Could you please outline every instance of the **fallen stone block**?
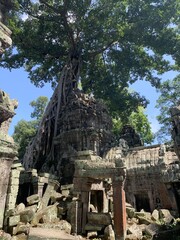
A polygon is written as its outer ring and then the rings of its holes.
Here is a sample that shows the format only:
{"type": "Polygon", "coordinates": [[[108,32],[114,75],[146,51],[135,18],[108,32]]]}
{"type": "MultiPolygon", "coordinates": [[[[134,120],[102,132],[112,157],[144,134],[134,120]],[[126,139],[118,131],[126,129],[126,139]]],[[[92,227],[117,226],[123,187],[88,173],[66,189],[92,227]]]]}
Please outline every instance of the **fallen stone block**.
{"type": "Polygon", "coordinates": [[[173,222],[174,218],[171,214],[169,210],[165,209],[160,209],[159,212],[159,219],[164,221],[164,223],[169,224],[173,222]]]}
{"type": "Polygon", "coordinates": [[[69,234],[71,233],[71,224],[65,220],[61,220],[55,223],[48,223],[38,224],[37,227],[49,229],[54,229],[63,231],[69,234]]]}
{"type": "Polygon", "coordinates": [[[111,217],[109,213],[101,213],[89,212],[87,216],[88,222],[88,223],[93,224],[97,224],[106,226],[111,225],[111,217]]]}
{"type": "Polygon", "coordinates": [[[90,239],[95,238],[98,236],[97,232],[93,231],[88,231],[87,235],[87,239],[88,239],[92,238],[90,239]]]}
{"type": "Polygon", "coordinates": [[[24,234],[21,234],[14,236],[10,239],[13,240],[27,240],[28,238],[28,236],[24,234]]]}
{"type": "Polygon", "coordinates": [[[29,210],[25,210],[20,213],[20,221],[24,223],[28,223],[31,222],[34,217],[35,213],[32,209],[27,209],[29,210]]]}
{"type": "Polygon", "coordinates": [[[88,231],[101,231],[104,227],[104,225],[101,225],[88,223],[88,224],[85,225],[85,230],[88,231]]]}
{"type": "Polygon", "coordinates": [[[126,213],[129,218],[133,218],[135,214],[135,209],[134,208],[126,207],[126,213]]]}
{"type": "Polygon", "coordinates": [[[18,205],[17,206],[15,209],[16,212],[19,213],[25,210],[25,206],[24,203],[21,203],[18,205]]]}
{"type": "Polygon", "coordinates": [[[152,223],[152,220],[147,218],[138,216],[139,222],[139,224],[143,224],[148,225],[152,223]]]}
{"type": "Polygon", "coordinates": [[[152,237],[156,234],[157,234],[158,230],[159,232],[160,226],[154,223],[151,224],[145,227],[144,232],[146,234],[152,237]]]}
{"type": "Polygon", "coordinates": [[[17,215],[9,217],[8,222],[8,226],[12,227],[10,226],[16,226],[20,221],[20,215],[17,215]]]}
{"type": "Polygon", "coordinates": [[[133,234],[135,237],[140,238],[142,237],[142,230],[140,226],[135,224],[131,225],[127,230],[127,234],[133,234]]]}
{"type": "Polygon", "coordinates": [[[114,231],[112,227],[112,225],[110,225],[106,227],[104,231],[104,240],[115,240],[115,235],[114,231]]]}
{"type": "Polygon", "coordinates": [[[0,239],[5,240],[11,240],[11,235],[10,234],[5,232],[2,230],[0,230],[0,239]]]}
{"type": "Polygon", "coordinates": [[[58,203],[55,204],[42,209],[35,213],[35,214],[31,222],[31,223],[33,226],[37,226],[37,225],[41,220],[41,223],[53,222],[56,218],[57,220],[57,205],[58,203]]]}
{"type": "Polygon", "coordinates": [[[29,232],[30,224],[26,224],[20,223],[16,226],[15,232],[17,232],[14,234],[22,234],[22,233],[27,235],[29,232]]]}
{"type": "Polygon", "coordinates": [[[152,213],[151,219],[154,221],[158,221],[159,219],[159,212],[156,208],[152,213]]]}
{"type": "Polygon", "coordinates": [[[37,210],[37,205],[32,205],[27,207],[26,206],[25,210],[31,210],[35,213],[37,210]]]}
{"type": "Polygon", "coordinates": [[[28,205],[32,205],[39,202],[40,198],[38,194],[33,194],[35,195],[32,195],[28,197],[27,196],[27,201],[28,205]]]}

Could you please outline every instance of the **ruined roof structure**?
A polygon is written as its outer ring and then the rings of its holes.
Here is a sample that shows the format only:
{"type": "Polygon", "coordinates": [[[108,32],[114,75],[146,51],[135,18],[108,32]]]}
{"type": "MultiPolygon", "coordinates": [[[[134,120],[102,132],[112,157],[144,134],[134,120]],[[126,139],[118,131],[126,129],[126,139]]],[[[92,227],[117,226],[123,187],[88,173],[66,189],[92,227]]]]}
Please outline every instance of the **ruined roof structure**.
{"type": "Polygon", "coordinates": [[[73,156],[79,151],[90,150],[94,151],[97,155],[102,156],[106,151],[110,149],[112,140],[112,135],[111,131],[112,125],[111,119],[105,106],[101,101],[95,100],[93,96],[88,95],[77,89],[72,91],[67,98],[66,104],[61,107],[61,110],[58,115],[57,129],[56,136],[53,138],[55,117],[53,109],[57,109],[55,97],[52,97],[50,104],[52,107],[47,115],[49,107],[48,106],[44,117],[41,123],[39,131],[36,137],[28,148],[24,157],[24,165],[26,169],[33,168],[37,168],[38,171],[49,172],[60,177],[62,183],[72,183],[74,171],[74,164],[70,157],[73,156]]]}

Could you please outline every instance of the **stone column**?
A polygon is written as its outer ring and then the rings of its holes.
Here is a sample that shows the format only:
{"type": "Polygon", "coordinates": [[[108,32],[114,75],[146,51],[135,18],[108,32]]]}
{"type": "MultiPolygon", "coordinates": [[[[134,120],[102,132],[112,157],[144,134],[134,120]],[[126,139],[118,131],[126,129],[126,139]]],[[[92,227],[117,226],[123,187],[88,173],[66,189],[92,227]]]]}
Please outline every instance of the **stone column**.
{"type": "Polygon", "coordinates": [[[4,92],[0,89],[0,228],[4,227],[3,226],[4,215],[6,199],[8,186],[9,184],[9,178],[13,161],[15,158],[17,154],[16,147],[12,138],[12,137],[8,136],[8,130],[11,119],[14,115],[14,108],[17,107],[17,102],[12,100],[10,100],[9,96],[4,92]]]}
{"type": "Polygon", "coordinates": [[[85,226],[87,222],[88,204],[89,206],[89,192],[82,192],[81,196],[82,206],[82,233],[85,233],[85,226]]]}
{"type": "Polygon", "coordinates": [[[123,187],[123,177],[115,176],[113,179],[113,185],[112,183],[113,191],[113,196],[114,214],[114,225],[116,240],[125,240],[126,234],[126,216],[125,197],[125,193],[123,187]]]}

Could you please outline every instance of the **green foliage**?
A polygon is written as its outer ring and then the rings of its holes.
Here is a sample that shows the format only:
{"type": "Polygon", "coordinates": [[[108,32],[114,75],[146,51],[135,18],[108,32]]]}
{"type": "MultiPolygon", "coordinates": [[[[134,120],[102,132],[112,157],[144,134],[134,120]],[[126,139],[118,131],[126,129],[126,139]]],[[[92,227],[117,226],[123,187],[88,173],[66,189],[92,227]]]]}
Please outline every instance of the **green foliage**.
{"type": "Polygon", "coordinates": [[[157,103],[156,107],[159,108],[161,114],[156,117],[161,125],[161,127],[157,134],[156,134],[159,141],[162,142],[167,141],[170,139],[172,126],[170,114],[170,108],[176,106],[180,103],[180,75],[179,75],[172,80],[170,80],[164,81],[161,85],[159,91],[161,95],[160,96],[157,101],[157,103]]]}
{"type": "Polygon", "coordinates": [[[134,83],[137,79],[149,81],[154,86],[158,86],[160,81],[156,74],[161,74],[171,69],[178,68],[179,58],[180,39],[178,30],[180,5],[178,0],[98,0],[94,1],[88,0],[41,0],[37,1],[25,0],[16,0],[16,10],[11,12],[12,17],[9,21],[9,26],[13,33],[13,47],[4,54],[0,61],[0,67],[13,68],[24,67],[29,74],[31,81],[37,86],[43,86],[44,83],[51,82],[53,86],[56,85],[63,67],[69,60],[78,59],[80,68],[80,78],[82,82],[83,90],[87,92],[93,92],[96,97],[104,99],[110,108],[113,115],[128,115],[140,105],[146,105],[147,101],[137,93],[131,93],[127,91],[128,83],[134,83]],[[164,58],[165,55],[170,55],[176,64],[173,65],[164,58]],[[21,17],[27,16],[27,20],[21,17]]]}
{"type": "Polygon", "coordinates": [[[31,107],[35,108],[34,109],[32,113],[31,114],[31,118],[34,118],[38,120],[42,118],[44,111],[48,101],[48,98],[44,96],[41,96],[37,98],[38,99],[31,102],[30,103],[31,107]]]}
{"type": "Polygon", "coordinates": [[[15,127],[13,135],[14,140],[18,145],[18,155],[21,160],[29,143],[35,135],[37,130],[37,121],[30,121],[20,120],[15,127]]]}
{"type": "Polygon", "coordinates": [[[148,120],[147,116],[144,112],[144,108],[142,107],[138,107],[138,109],[136,112],[132,112],[127,121],[125,122],[123,118],[122,121],[119,117],[119,119],[113,119],[113,130],[114,134],[118,137],[120,132],[121,132],[122,127],[127,124],[131,125],[140,136],[140,137],[145,144],[151,144],[154,138],[153,134],[151,130],[150,122],[148,120]]]}
{"type": "Polygon", "coordinates": [[[48,98],[43,96],[40,96],[35,100],[30,103],[30,104],[34,109],[35,110],[31,113],[31,117],[36,119],[34,120],[28,121],[24,120],[20,120],[15,127],[14,131],[13,136],[15,143],[17,143],[18,147],[18,154],[20,159],[22,159],[26,150],[26,148],[33,138],[36,135],[39,124],[40,121],[44,112],[45,108],[47,104],[48,98]]]}

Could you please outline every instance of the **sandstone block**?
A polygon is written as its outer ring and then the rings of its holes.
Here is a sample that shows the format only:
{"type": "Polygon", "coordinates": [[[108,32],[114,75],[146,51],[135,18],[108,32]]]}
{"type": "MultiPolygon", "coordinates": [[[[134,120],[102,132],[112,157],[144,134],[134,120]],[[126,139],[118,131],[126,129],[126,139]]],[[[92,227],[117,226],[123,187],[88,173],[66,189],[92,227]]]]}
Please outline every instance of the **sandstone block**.
{"type": "Polygon", "coordinates": [[[33,194],[35,195],[32,195],[28,197],[27,198],[28,205],[32,205],[39,202],[40,198],[38,194],[33,194]]]}
{"type": "Polygon", "coordinates": [[[30,225],[29,224],[25,224],[19,223],[16,228],[16,234],[22,234],[23,233],[27,235],[29,232],[30,225]]]}
{"type": "Polygon", "coordinates": [[[167,224],[171,223],[174,219],[174,218],[169,211],[170,210],[164,209],[160,209],[159,212],[159,218],[165,222],[167,224]]]}
{"type": "Polygon", "coordinates": [[[43,223],[53,222],[53,221],[57,219],[57,204],[56,204],[49,206],[40,210],[41,211],[36,212],[33,218],[31,223],[36,226],[37,226],[37,224],[41,221],[43,223]]]}
{"type": "Polygon", "coordinates": [[[114,231],[112,227],[112,225],[110,225],[106,227],[104,231],[104,240],[115,240],[115,235],[114,231]]]}
{"type": "Polygon", "coordinates": [[[21,204],[17,205],[16,209],[15,209],[17,213],[19,213],[25,210],[25,205],[23,203],[19,203],[21,204]]]}
{"type": "Polygon", "coordinates": [[[159,226],[159,225],[153,223],[145,227],[144,232],[146,234],[152,237],[153,236],[158,232],[160,227],[159,226]]]}
{"type": "Polygon", "coordinates": [[[89,212],[87,217],[88,219],[88,223],[93,224],[105,225],[106,226],[111,225],[111,217],[109,213],[101,213],[89,212]]]}
{"type": "Polygon", "coordinates": [[[129,218],[133,218],[135,214],[135,209],[130,207],[126,207],[126,213],[129,218]]]}
{"type": "Polygon", "coordinates": [[[154,221],[158,221],[159,219],[159,212],[156,208],[152,213],[151,219],[154,221]]]}
{"type": "Polygon", "coordinates": [[[24,223],[26,223],[31,222],[31,221],[34,217],[35,214],[33,210],[29,209],[30,210],[25,210],[21,212],[20,213],[20,221],[24,223]]]}
{"type": "Polygon", "coordinates": [[[136,237],[139,238],[137,237],[141,238],[142,234],[142,230],[139,226],[139,225],[134,224],[132,225],[129,227],[128,226],[127,232],[128,234],[132,234],[136,237]]]}
{"type": "Polygon", "coordinates": [[[93,239],[97,237],[98,236],[97,232],[93,231],[89,231],[87,234],[87,239],[92,239],[93,237],[93,239]]]}
{"type": "Polygon", "coordinates": [[[20,215],[17,215],[9,217],[8,221],[8,225],[11,227],[12,226],[16,226],[20,221],[20,215]]]}
{"type": "Polygon", "coordinates": [[[139,219],[139,223],[142,224],[148,225],[152,223],[152,220],[148,218],[142,217],[139,216],[138,219],[139,219]]]}
{"type": "Polygon", "coordinates": [[[88,224],[85,225],[85,230],[88,231],[101,231],[104,227],[104,225],[101,225],[88,223],[88,224]]]}
{"type": "Polygon", "coordinates": [[[17,235],[12,237],[11,240],[27,240],[28,238],[28,236],[24,234],[19,234],[17,235]]]}

